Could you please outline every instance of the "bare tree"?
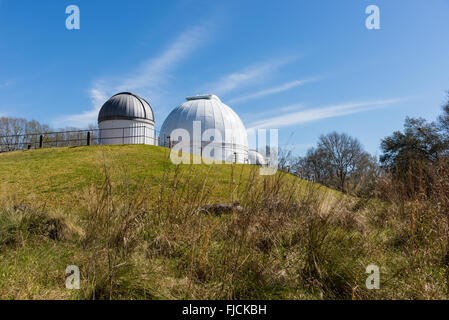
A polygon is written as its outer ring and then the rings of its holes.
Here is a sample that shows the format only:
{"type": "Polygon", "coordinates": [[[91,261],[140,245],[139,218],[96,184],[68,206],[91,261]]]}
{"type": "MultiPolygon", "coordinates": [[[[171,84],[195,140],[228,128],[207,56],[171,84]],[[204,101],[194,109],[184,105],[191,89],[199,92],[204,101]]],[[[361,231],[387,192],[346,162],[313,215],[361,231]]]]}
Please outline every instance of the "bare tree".
{"type": "Polygon", "coordinates": [[[14,150],[20,148],[20,144],[22,139],[21,135],[25,134],[26,119],[14,118],[0,117],[0,141],[3,146],[1,151],[9,151],[14,150]]]}
{"type": "Polygon", "coordinates": [[[444,141],[446,149],[449,149],[449,91],[448,94],[448,99],[447,103],[443,106],[443,113],[439,116],[438,121],[439,127],[441,131],[444,141]]]}
{"type": "Polygon", "coordinates": [[[292,166],[294,174],[302,178],[345,192],[355,193],[359,195],[368,195],[374,191],[375,183],[379,173],[379,167],[376,158],[365,152],[358,140],[347,135],[334,132],[329,134],[320,136],[317,147],[309,149],[305,157],[298,157],[292,166]]]}
{"type": "Polygon", "coordinates": [[[344,133],[340,134],[336,132],[333,132],[329,134],[320,136],[318,144],[318,148],[321,152],[329,166],[337,178],[339,183],[339,187],[342,192],[346,192],[346,182],[349,176],[355,172],[363,158],[364,151],[361,145],[357,139],[351,137],[344,133]]]}
{"type": "Polygon", "coordinates": [[[29,144],[37,143],[38,139],[37,134],[41,134],[50,131],[50,129],[47,125],[43,125],[36,121],[28,121],[22,118],[16,118],[0,117],[0,151],[11,151],[25,148],[29,144]]]}
{"type": "Polygon", "coordinates": [[[294,164],[293,169],[296,175],[301,178],[314,182],[327,185],[329,178],[332,174],[331,170],[328,165],[326,156],[322,149],[312,148],[307,151],[306,157],[299,157],[294,164]]]}

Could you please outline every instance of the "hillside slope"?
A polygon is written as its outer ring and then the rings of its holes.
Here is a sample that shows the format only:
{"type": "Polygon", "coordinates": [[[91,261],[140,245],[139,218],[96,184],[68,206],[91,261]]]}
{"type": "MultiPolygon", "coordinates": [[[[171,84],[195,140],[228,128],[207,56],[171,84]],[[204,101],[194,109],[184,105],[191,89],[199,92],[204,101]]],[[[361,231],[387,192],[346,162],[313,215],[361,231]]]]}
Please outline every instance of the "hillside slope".
{"type": "Polygon", "coordinates": [[[258,167],[246,165],[187,165],[175,166],[169,161],[167,149],[149,146],[125,145],[47,149],[15,152],[0,154],[0,299],[313,299],[446,298],[444,248],[439,239],[426,233],[430,224],[426,215],[419,215],[420,220],[410,220],[403,212],[410,209],[373,200],[352,198],[281,172],[272,176],[260,176],[258,167]],[[374,264],[381,268],[381,289],[368,291],[365,284],[367,267],[374,264]],[[80,290],[66,289],[66,268],[73,265],[80,269],[80,290]],[[215,203],[225,203],[230,207],[198,208],[215,203]]]}
{"type": "MultiPolygon", "coordinates": [[[[122,208],[125,202],[140,205],[134,210],[159,211],[158,215],[186,214],[191,214],[200,206],[213,203],[233,203],[240,200],[249,187],[258,185],[258,167],[247,165],[173,165],[169,159],[169,149],[159,147],[139,145],[120,145],[45,149],[13,152],[0,154],[0,291],[2,298],[58,298],[79,297],[79,292],[66,290],[64,286],[64,271],[67,265],[86,263],[86,252],[79,248],[86,246],[86,233],[90,232],[103,238],[97,239],[103,245],[110,234],[105,235],[102,230],[108,222],[101,216],[93,217],[94,213],[104,209],[104,198],[122,208]],[[98,219],[95,230],[89,230],[92,219],[98,219]],[[108,189],[108,195],[103,194],[108,189]]],[[[286,180],[302,186],[307,184],[291,176],[285,176],[286,180]]],[[[215,224],[222,223],[221,217],[214,217],[210,222],[215,224]]],[[[181,229],[178,234],[170,235],[176,237],[183,236],[181,229]]],[[[93,292],[80,294],[95,297],[93,292]]],[[[165,295],[154,295],[160,298],[171,297],[165,295]]],[[[179,228],[177,222],[169,226],[179,228]]],[[[91,286],[86,278],[86,287],[91,286]]],[[[116,217],[120,224],[125,222],[116,217]]]]}
{"type": "MultiPolygon", "coordinates": [[[[41,199],[48,199],[62,201],[73,201],[73,196],[92,185],[100,183],[104,180],[105,169],[114,183],[120,183],[126,180],[130,185],[145,182],[149,188],[147,192],[153,192],[152,187],[160,186],[175,169],[169,158],[169,150],[165,148],[142,145],[123,145],[121,146],[100,146],[44,149],[27,151],[20,151],[0,154],[0,190],[22,196],[37,196],[41,199]]],[[[193,170],[198,177],[207,175],[212,183],[216,186],[213,198],[219,201],[228,201],[230,195],[228,186],[231,175],[231,165],[219,165],[211,166],[201,165],[189,166],[183,165],[181,170],[193,170]]],[[[252,166],[244,165],[234,165],[233,169],[244,176],[248,176],[252,166]]]]}

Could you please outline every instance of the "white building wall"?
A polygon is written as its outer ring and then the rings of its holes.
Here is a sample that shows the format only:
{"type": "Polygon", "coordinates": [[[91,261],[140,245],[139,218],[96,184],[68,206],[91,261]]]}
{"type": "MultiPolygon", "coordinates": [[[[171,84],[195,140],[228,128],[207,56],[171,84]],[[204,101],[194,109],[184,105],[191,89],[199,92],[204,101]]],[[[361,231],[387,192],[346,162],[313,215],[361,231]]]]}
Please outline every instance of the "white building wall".
{"type": "Polygon", "coordinates": [[[99,123],[100,135],[100,139],[99,143],[104,145],[125,144],[135,144],[158,145],[154,132],[154,124],[146,121],[132,120],[107,120],[99,123]]]}
{"type": "MultiPolygon", "coordinates": [[[[178,149],[178,150],[182,148],[184,152],[191,154],[197,155],[202,157],[216,160],[221,163],[223,161],[227,162],[244,164],[249,163],[248,158],[248,150],[246,146],[244,146],[226,143],[217,143],[204,141],[200,142],[193,142],[183,145],[182,144],[182,140],[172,140],[172,146],[178,149]]],[[[166,147],[169,145],[165,145],[166,147]]]]}

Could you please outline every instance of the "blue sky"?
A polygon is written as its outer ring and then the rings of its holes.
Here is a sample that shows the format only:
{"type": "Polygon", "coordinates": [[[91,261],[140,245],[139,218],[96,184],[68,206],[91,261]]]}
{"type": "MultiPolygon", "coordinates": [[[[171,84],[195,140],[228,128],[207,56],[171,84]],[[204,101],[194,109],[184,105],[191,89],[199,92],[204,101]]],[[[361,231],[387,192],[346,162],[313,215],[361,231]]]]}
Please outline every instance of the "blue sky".
{"type": "Polygon", "coordinates": [[[61,128],[69,126],[83,127],[95,122],[98,109],[107,98],[120,91],[130,91],[145,97],[154,109],[157,127],[161,126],[168,113],[191,94],[214,93],[238,113],[248,128],[260,127],[279,128],[279,144],[301,154],[316,143],[318,136],[334,130],[356,136],[369,152],[379,154],[380,139],[401,128],[406,116],[420,116],[433,120],[439,114],[449,86],[449,0],[420,1],[416,0],[357,0],[257,1],[253,0],[205,1],[188,0],[172,1],[102,1],[98,0],[46,1],[0,0],[0,115],[33,119],[61,128]],[[368,30],[365,26],[365,8],[371,4],[379,5],[381,30],[368,30]],[[66,6],[76,4],[81,12],[81,30],[66,30],[66,6]]]}

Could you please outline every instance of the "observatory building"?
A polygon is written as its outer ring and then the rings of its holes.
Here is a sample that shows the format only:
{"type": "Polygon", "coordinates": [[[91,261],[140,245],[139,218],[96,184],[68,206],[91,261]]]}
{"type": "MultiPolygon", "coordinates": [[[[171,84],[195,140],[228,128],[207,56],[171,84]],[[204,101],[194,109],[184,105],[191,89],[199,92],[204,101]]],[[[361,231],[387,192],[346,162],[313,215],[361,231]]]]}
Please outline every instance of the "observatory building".
{"type": "Polygon", "coordinates": [[[221,160],[240,163],[248,163],[248,142],[247,133],[244,125],[239,117],[230,107],[226,105],[215,95],[199,95],[191,97],[187,97],[185,102],[174,109],[168,116],[162,125],[159,140],[159,145],[169,147],[173,144],[179,143],[183,139],[173,135],[174,129],[184,129],[190,136],[190,153],[217,160],[221,160]],[[209,153],[202,153],[208,145],[210,149],[213,143],[214,150],[209,153]],[[212,132],[218,133],[217,136],[210,137],[212,132]]]}
{"type": "Polygon", "coordinates": [[[255,150],[249,150],[248,155],[248,160],[249,164],[252,164],[262,166],[266,165],[267,162],[264,156],[260,153],[255,150]]]}
{"type": "Polygon", "coordinates": [[[215,95],[199,95],[185,98],[187,101],[178,106],[168,115],[161,128],[159,136],[155,136],[155,124],[153,111],[149,103],[144,99],[135,94],[128,92],[121,92],[111,97],[102,107],[98,116],[99,136],[100,144],[138,144],[157,145],[167,147],[172,147],[183,141],[182,151],[221,161],[262,165],[266,163],[264,157],[255,151],[248,151],[248,139],[245,127],[238,115],[215,95]]]}
{"type": "Polygon", "coordinates": [[[157,140],[154,134],[154,116],[153,111],[149,103],[142,98],[134,94],[127,92],[123,92],[115,95],[105,102],[100,111],[98,117],[98,124],[100,131],[100,144],[140,144],[157,145],[157,140]]]}

